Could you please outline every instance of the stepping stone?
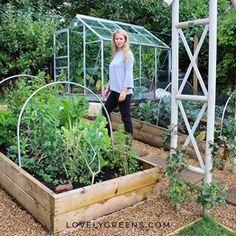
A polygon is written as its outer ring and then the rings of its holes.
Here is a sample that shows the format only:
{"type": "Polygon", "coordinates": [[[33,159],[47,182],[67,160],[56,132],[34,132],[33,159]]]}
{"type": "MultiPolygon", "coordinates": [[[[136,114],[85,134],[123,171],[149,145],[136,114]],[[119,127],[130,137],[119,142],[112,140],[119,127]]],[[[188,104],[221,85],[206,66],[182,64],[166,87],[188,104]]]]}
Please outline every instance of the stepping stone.
{"type": "Polygon", "coordinates": [[[215,183],[220,184],[220,185],[224,183],[223,179],[213,176],[212,178],[212,182],[215,183]]]}
{"type": "Polygon", "coordinates": [[[138,155],[138,157],[142,157],[147,155],[150,154],[146,151],[141,149],[137,149],[138,155]]]}
{"type": "Polygon", "coordinates": [[[232,186],[234,187],[230,187],[228,191],[228,196],[226,201],[230,204],[234,205],[235,207],[236,205],[236,186],[232,186]]]}
{"type": "Polygon", "coordinates": [[[166,170],[167,165],[167,161],[166,159],[162,157],[157,155],[158,154],[150,154],[142,157],[138,157],[138,159],[149,164],[153,166],[157,166],[164,170],[166,170]]]}
{"type": "MultiPolygon", "coordinates": [[[[224,183],[223,179],[213,176],[212,178],[212,182],[220,185],[224,183]]],[[[201,181],[197,183],[197,186],[201,187],[203,185],[204,181],[204,176],[201,181]]]]}
{"type": "Polygon", "coordinates": [[[180,175],[181,178],[185,180],[185,181],[191,185],[195,185],[200,182],[203,178],[203,175],[198,173],[192,172],[194,171],[187,170],[183,170],[180,175]]]}

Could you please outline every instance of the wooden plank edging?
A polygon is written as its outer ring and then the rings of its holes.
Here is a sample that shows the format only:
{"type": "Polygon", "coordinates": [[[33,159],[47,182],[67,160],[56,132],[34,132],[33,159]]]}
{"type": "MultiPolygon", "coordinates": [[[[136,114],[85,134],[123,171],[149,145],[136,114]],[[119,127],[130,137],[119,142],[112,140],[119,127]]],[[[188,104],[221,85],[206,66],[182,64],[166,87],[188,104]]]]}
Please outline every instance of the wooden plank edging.
{"type": "Polygon", "coordinates": [[[105,215],[137,203],[148,198],[154,194],[158,194],[160,190],[160,181],[163,175],[159,167],[156,167],[106,181],[82,188],[58,194],[49,189],[36,179],[0,152],[0,183],[3,188],[21,204],[42,224],[47,227],[49,231],[54,233],[66,229],[63,224],[66,220],[69,222],[73,222],[79,219],[85,219],[90,220],[105,215]]]}
{"type": "Polygon", "coordinates": [[[105,201],[105,200],[122,194],[137,189],[153,184],[158,183],[163,175],[160,171],[160,167],[155,167],[150,169],[142,171],[132,174],[113,179],[92,185],[62,193],[55,195],[55,215],[81,208],[97,202],[105,201]]]}
{"type": "Polygon", "coordinates": [[[36,219],[48,229],[51,230],[52,224],[52,220],[51,216],[50,209],[46,209],[41,205],[34,199],[20,188],[17,184],[15,184],[13,180],[9,178],[6,174],[1,171],[0,172],[0,182],[2,187],[22,205],[23,205],[25,209],[29,211],[36,219]]]}
{"type": "MultiPolygon", "coordinates": [[[[168,130],[162,127],[158,126],[142,121],[132,118],[133,127],[134,131],[134,138],[135,138],[143,142],[156,147],[161,148],[164,146],[163,141],[163,137],[164,135],[168,130]]],[[[118,113],[112,112],[114,113],[111,113],[112,124],[112,128],[116,130],[119,125],[122,124],[121,117],[119,113],[118,113]]],[[[206,141],[196,140],[200,152],[204,157],[205,153],[205,151],[206,141]]],[[[187,137],[187,135],[178,133],[178,141],[180,145],[183,145],[187,137]]],[[[190,143],[187,150],[189,155],[190,156],[195,158],[196,154],[191,143],[190,141],[190,143]]]]}
{"type": "Polygon", "coordinates": [[[93,204],[68,212],[63,213],[55,216],[55,226],[53,230],[54,232],[58,232],[66,228],[74,228],[70,226],[74,223],[85,222],[114,212],[133,205],[139,202],[147,199],[154,195],[159,193],[160,189],[160,183],[154,184],[146,186],[142,188],[131,191],[108,199],[103,201],[93,203],[93,204]]]}
{"type": "Polygon", "coordinates": [[[54,192],[48,188],[39,181],[17,165],[17,164],[12,161],[7,157],[4,154],[0,153],[0,171],[1,171],[13,181],[20,188],[26,193],[30,196],[46,209],[50,212],[53,199],[54,192]]]}

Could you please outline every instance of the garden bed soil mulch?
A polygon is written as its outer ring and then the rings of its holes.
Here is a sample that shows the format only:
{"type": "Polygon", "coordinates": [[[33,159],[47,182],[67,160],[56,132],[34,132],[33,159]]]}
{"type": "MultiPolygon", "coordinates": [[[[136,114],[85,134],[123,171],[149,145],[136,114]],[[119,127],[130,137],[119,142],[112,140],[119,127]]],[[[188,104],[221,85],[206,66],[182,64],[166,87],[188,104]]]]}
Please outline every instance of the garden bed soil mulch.
{"type": "MultiPolygon", "coordinates": [[[[59,236],[93,236],[97,235],[106,236],[139,236],[143,235],[147,236],[166,235],[200,218],[201,216],[202,208],[198,204],[191,202],[187,203],[177,212],[173,210],[173,206],[166,195],[166,191],[168,183],[164,178],[162,185],[160,195],[135,205],[106,216],[97,219],[93,221],[87,222],[83,225],[76,222],[72,225],[68,225],[68,230],[63,231],[54,235],[59,236]]],[[[0,188],[0,236],[48,236],[50,235],[46,229],[40,224],[34,220],[34,218],[23,209],[8,195],[0,188]]],[[[211,215],[215,217],[220,223],[236,231],[236,207],[227,204],[225,207],[215,208],[211,211],[211,215]]],[[[227,167],[224,171],[216,171],[215,175],[224,179],[227,187],[235,184],[235,177],[227,167]]],[[[137,141],[133,142],[137,148],[166,157],[168,156],[168,152],[166,152],[161,149],[155,148],[137,141]]]]}

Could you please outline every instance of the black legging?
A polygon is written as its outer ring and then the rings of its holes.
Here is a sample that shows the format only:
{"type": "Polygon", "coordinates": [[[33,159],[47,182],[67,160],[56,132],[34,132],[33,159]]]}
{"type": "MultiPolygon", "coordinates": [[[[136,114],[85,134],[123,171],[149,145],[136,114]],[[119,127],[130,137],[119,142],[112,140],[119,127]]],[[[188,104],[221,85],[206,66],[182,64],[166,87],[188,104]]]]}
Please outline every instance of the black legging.
{"type": "MultiPolygon", "coordinates": [[[[133,128],[132,124],[130,111],[131,97],[132,96],[131,94],[127,95],[125,100],[121,102],[118,102],[118,101],[120,94],[116,92],[112,91],[111,91],[108,98],[105,103],[105,107],[107,110],[110,117],[110,114],[118,105],[120,110],[122,120],[124,124],[125,130],[128,133],[132,135],[133,135],[133,128]]],[[[105,127],[107,127],[109,134],[110,134],[109,124],[105,127]]],[[[103,109],[103,114],[106,118],[107,117],[104,111],[103,109]]]]}

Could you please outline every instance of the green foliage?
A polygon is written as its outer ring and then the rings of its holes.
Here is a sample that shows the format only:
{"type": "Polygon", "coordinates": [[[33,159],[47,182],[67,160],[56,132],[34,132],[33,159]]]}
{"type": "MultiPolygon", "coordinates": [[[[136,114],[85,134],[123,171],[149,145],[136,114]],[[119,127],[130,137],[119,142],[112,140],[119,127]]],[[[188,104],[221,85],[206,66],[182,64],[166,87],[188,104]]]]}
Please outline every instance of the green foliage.
{"type": "Polygon", "coordinates": [[[186,150],[182,148],[183,149],[175,149],[174,152],[169,155],[169,157],[166,172],[167,172],[167,176],[169,180],[173,180],[177,178],[179,178],[180,173],[187,167],[186,154],[186,150]]]}
{"type": "Polygon", "coordinates": [[[72,96],[70,99],[66,98],[61,100],[62,105],[61,110],[60,118],[62,127],[63,126],[68,126],[66,125],[72,126],[73,124],[77,124],[81,119],[86,117],[87,115],[88,107],[89,105],[87,100],[84,96],[82,97],[78,97],[72,96]]]}
{"type": "MultiPolygon", "coordinates": [[[[85,121],[88,111],[88,102],[85,96],[74,96],[66,97],[62,96],[57,88],[51,89],[50,87],[41,91],[30,100],[23,114],[20,129],[20,135],[22,166],[34,175],[40,178],[47,183],[58,184],[64,182],[64,177],[67,176],[66,181],[73,183],[78,182],[86,184],[94,183],[95,177],[107,163],[103,157],[110,153],[110,139],[106,127],[107,120],[101,114],[92,122],[85,121]]],[[[17,145],[15,140],[15,136],[17,117],[21,109],[22,105],[32,92],[42,85],[41,82],[22,80],[19,79],[4,90],[5,98],[13,112],[10,110],[0,113],[0,124],[3,128],[0,137],[1,143],[7,146],[11,144],[8,148],[8,155],[15,161],[17,161],[17,145]],[[10,130],[12,134],[12,138],[10,138],[10,130]]],[[[123,165],[124,173],[130,173],[135,169],[131,164],[127,167],[123,165]]],[[[131,147],[127,147],[128,154],[132,152],[131,147]]],[[[127,157],[127,163],[134,163],[127,157]]]]}
{"type": "Polygon", "coordinates": [[[141,103],[136,107],[135,108],[133,112],[132,111],[132,116],[137,119],[147,122],[151,123],[155,123],[156,122],[157,114],[157,106],[155,102],[151,101],[146,101],[141,103]]]}
{"type": "Polygon", "coordinates": [[[101,115],[96,118],[94,122],[88,123],[90,122],[81,121],[78,123],[73,125],[67,129],[64,127],[62,127],[63,135],[63,141],[66,146],[66,152],[63,158],[63,164],[70,182],[76,182],[79,180],[81,183],[88,184],[91,182],[91,175],[92,177],[92,185],[94,182],[94,178],[107,163],[103,158],[103,154],[109,149],[110,145],[110,141],[106,127],[106,119],[101,115]]]}
{"type": "Polygon", "coordinates": [[[42,81],[36,79],[20,78],[10,82],[7,87],[5,87],[3,92],[4,94],[5,100],[8,105],[12,110],[14,114],[18,116],[23,105],[31,94],[37,89],[45,84],[46,81],[45,74],[40,74],[42,75],[39,75],[42,81]]]}
{"type": "Polygon", "coordinates": [[[27,108],[23,117],[21,128],[21,137],[22,141],[28,145],[21,146],[22,158],[22,166],[39,176],[47,183],[52,183],[56,184],[63,180],[57,177],[63,174],[63,168],[61,156],[65,149],[62,140],[62,135],[60,131],[60,108],[61,104],[59,99],[55,99],[53,103],[52,100],[48,100],[48,103],[31,103],[27,108]]]}
{"type": "Polygon", "coordinates": [[[168,192],[167,190],[167,195],[174,204],[177,210],[180,203],[185,202],[185,201],[190,199],[190,192],[194,190],[195,189],[189,186],[188,186],[186,182],[180,177],[181,172],[187,167],[186,156],[186,150],[182,148],[183,149],[176,149],[170,153],[167,165],[166,174],[169,181],[168,192]]]}
{"type": "Polygon", "coordinates": [[[174,126],[173,125],[169,125],[167,128],[169,129],[165,130],[164,134],[162,140],[163,138],[163,144],[164,150],[168,150],[170,149],[171,135],[172,131],[174,130],[174,126]]]}
{"type": "Polygon", "coordinates": [[[169,180],[169,185],[167,193],[168,196],[175,205],[176,207],[180,203],[190,199],[190,192],[197,192],[197,203],[198,203],[210,210],[213,206],[225,204],[225,202],[227,195],[227,191],[221,186],[217,184],[213,183],[205,183],[201,188],[197,188],[188,186],[186,182],[180,178],[180,174],[187,166],[186,160],[185,150],[181,149],[177,149],[174,153],[170,155],[167,166],[167,176],[169,180]]]}
{"type": "Polygon", "coordinates": [[[168,187],[167,195],[169,198],[174,204],[176,207],[178,204],[179,203],[184,202],[191,199],[189,197],[190,188],[184,180],[180,179],[173,179],[175,180],[171,181],[168,187]]]}
{"type": "Polygon", "coordinates": [[[1,47],[0,52],[0,75],[5,76],[27,72],[33,74],[39,70],[46,70],[54,52],[53,45],[52,36],[59,22],[55,14],[49,11],[47,13],[39,8],[35,9],[29,5],[26,5],[22,8],[17,8],[13,5],[7,4],[5,5],[1,5],[0,12],[1,10],[0,31],[0,43],[1,47]]]}
{"type": "Polygon", "coordinates": [[[223,187],[218,184],[214,183],[204,183],[202,190],[200,190],[200,194],[197,199],[197,202],[208,209],[209,210],[214,206],[218,206],[224,204],[226,204],[227,192],[223,187]]]}
{"type": "MultiPolygon", "coordinates": [[[[222,122],[222,136],[226,136],[229,142],[233,143],[234,139],[236,135],[236,127],[235,110],[236,94],[236,90],[235,90],[231,92],[228,92],[227,96],[228,95],[230,98],[229,103],[228,103],[226,108],[224,105],[225,113],[224,120],[222,120],[223,124],[222,122]]],[[[221,127],[218,127],[219,130],[221,127]]]]}
{"type": "Polygon", "coordinates": [[[137,157],[137,153],[132,144],[132,137],[128,134],[124,132],[121,126],[120,126],[115,133],[114,138],[114,145],[109,154],[108,165],[113,169],[118,169],[122,175],[123,173],[124,175],[133,173],[140,169],[140,167],[136,158],[137,157]]]}
{"type": "Polygon", "coordinates": [[[236,14],[235,9],[229,8],[225,13],[219,17],[218,42],[219,40],[219,61],[217,69],[218,76],[219,76],[217,85],[219,90],[223,90],[230,85],[232,89],[235,88],[236,80],[236,57],[235,59],[236,51],[236,44],[235,40],[236,28],[236,14]]]}
{"type": "Polygon", "coordinates": [[[12,111],[8,109],[7,111],[0,111],[0,146],[2,145],[7,146],[11,143],[12,143],[15,137],[16,131],[17,122],[17,118],[14,116],[12,111]]]}
{"type": "Polygon", "coordinates": [[[212,148],[212,154],[213,164],[220,169],[224,169],[224,165],[227,160],[231,160],[231,162],[232,162],[235,156],[236,150],[236,143],[234,139],[231,139],[225,136],[222,136],[218,134],[219,132],[217,129],[215,132],[215,138],[214,143],[210,143],[210,148],[212,148]]]}
{"type": "MultiPolygon", "coordinates": [[[[137,119],[153,124],[157,125],[157,117],[158,119],[158,125],[165,128],[168,128],[170,124],[171,112],[171,97],[169,96],[164,96],[161,101],[162,102],[158,103],[155,101],[145,101],[141,103],[136,107],[134,109],[132,112],[132,116],[137,119]]],[[[183,101],[182,104],[185,110],[186,115],[190,124],[192,127],[199,113],[201,106],[202,105],[198,102],[190,101],[183,101]]],[[[178,132],[184,133],[188,132],[184,122],[183,118],[180,114],[179,116],[178,127],[178,132]]],[[[198,126],[195,131],[196,133],[201,131],[201,130],[206,127],[198,126]]]]}
{"type": "Polygon", "coordinates": [[[45,73],[39,73],[38,78],[41,80],[36,80],[35,78],[31,79],[26,77],[16,78],[8,83],[3,89],[2,94],[4,101],[4,103],[8,105],[8,111],[1,111],[0,125],[1,129],[0,141],[1,145],[6,147],[10,145],[16,137],[16,130],[18,118],[23,105],[32,92],[42,86],[46,80],[45,73]]]}

